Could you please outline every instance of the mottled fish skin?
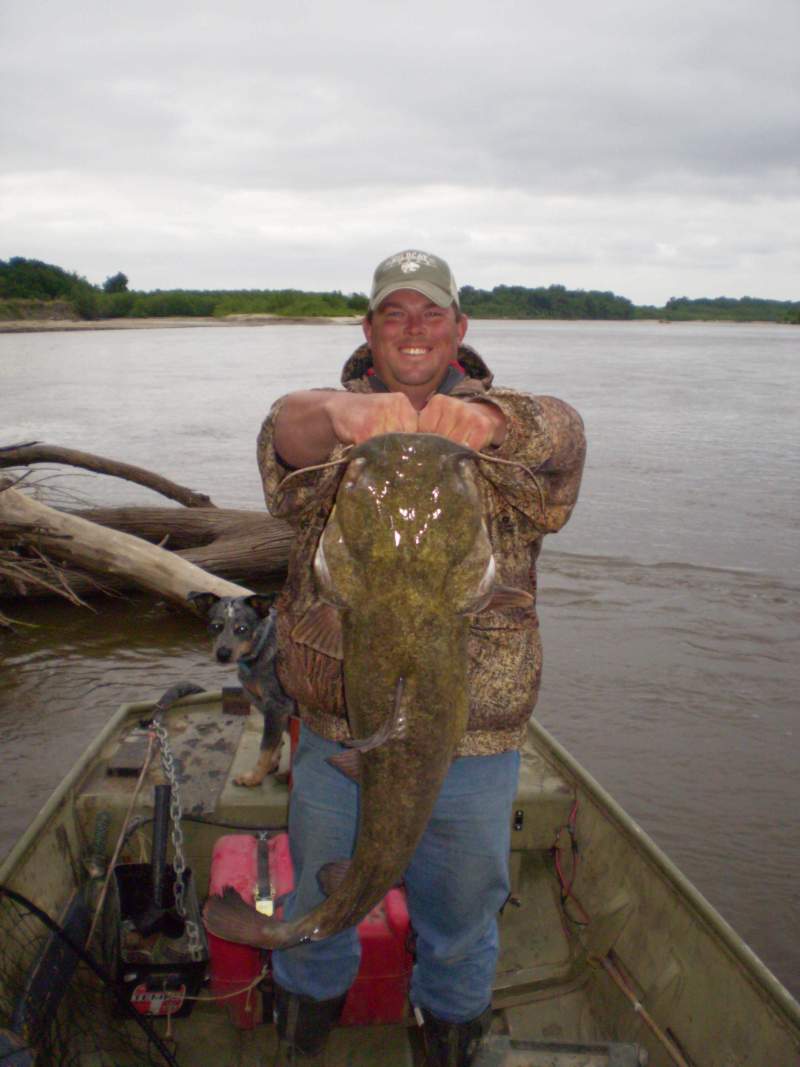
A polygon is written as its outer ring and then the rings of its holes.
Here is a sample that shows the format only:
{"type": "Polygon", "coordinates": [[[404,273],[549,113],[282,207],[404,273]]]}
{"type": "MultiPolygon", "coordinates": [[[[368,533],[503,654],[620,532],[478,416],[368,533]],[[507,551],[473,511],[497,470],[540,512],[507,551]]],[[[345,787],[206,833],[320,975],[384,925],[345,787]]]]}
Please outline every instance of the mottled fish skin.
{"type": "Polygon", "coordinates": [[[401,721],[401,729],[381,745],[360,753],[360,815],[356,848],[346,875],[328,899],[303,918],[287,923],[265,918],[253,910],[248,920],[237,907],[235,923],[222,898],[212,898],[206,908],[206,926],[219,937],[277,949],[324,938],[357,924],[402,877],[426,826],[457,746],[466,728],[468,712],[467,658],[468,614],[481,609],[491,596],[495,564],[481,514],[473,453],[437,435],[387,434],[367,441],[352,452],[316,556],[315,569],[323,598],[337,607],[341,618],[345,689],[351,732],[357,739],[373,736],[392,714],[401,721]]]}

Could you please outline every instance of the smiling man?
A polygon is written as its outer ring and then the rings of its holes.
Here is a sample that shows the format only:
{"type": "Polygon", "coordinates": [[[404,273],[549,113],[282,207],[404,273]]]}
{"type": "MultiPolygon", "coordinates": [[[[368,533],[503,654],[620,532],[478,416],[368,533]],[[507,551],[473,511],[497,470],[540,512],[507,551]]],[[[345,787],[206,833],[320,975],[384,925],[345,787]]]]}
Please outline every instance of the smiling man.
{"type": "Polygon", "coordinates": [[[484,392],[483,383],[492,379],[485,370],[475,376],[481,383],[476,390],[473,375],[456,361],[469,322],[459,309],[457,289],[447,263],[427,253],[408,251],[386,259],[376,270],[368,313],[363,325],[367,345],[357,351],[342,376],[347,393],[314,391],[296,393],[286,398],[275,424],[275,449],[290,467],[306,466],[326,458],[337,443],[358,444],[376,434],[395,431],[437,433],[477,449],[502,443],[506,430],[502,409],[489,402],[472,408],[448,396],[468,393],[476,399],[484,392]],[[365,382],[359,382],[354,373],[362,369],[359,353],[369,354],[365,382]]]}
{"type": "MultiPolygon", "coordinates": [[[[286,582],[278,602],[278,670],[283,686],[297,701],[303,727],[294,760],[289,829],[297,886],[285,903],[286,919],[305,914],[323,900],[315,875],[324,864],[351,855],[357,831],[358,787],[326,762],[350,736],[340,662],[294,639],[292,631],[318,599],[311,564],[334,499],[343,468],[312,469],[281,485],[288,472],[342,457],[345,447],[387,432],[434,433],[516,464],[482,464],[479,485],[484,518],[500,582],[536,594],[536,561],[543,537],[565,524],[577,498],[586,447],[580,416],[561,400],[496,387],[483,359],[463,341],[468,327],[449,265],[430,253],[409,249],[385,259],[376,269],[364,329],[365,341],[344,364],[341,388],[297,392],[277,400],[259,435],[258,457],[270,512],[291,522],[295,533],[286,582]]],[[[518,609],[508,617],[489,611],[472,617],[468,649],[470,700],[469,721],[426,831],[404,876],[417,950],[410,995],[422,1027],[429,1067],[467,1067],[491,1018],[491,994],[499,947],[497,914],[509,894],[508,862],[511,812],[517,784],[520,745],[536,700],[541,669],[541,649],[536,614],[518,609]]],[[[273,953],[278,1028],[284,1064],[320,1063],[326,1035],[335,1021],[360,964],[357,931],[349,930],[323,941],[273,953]]]]}

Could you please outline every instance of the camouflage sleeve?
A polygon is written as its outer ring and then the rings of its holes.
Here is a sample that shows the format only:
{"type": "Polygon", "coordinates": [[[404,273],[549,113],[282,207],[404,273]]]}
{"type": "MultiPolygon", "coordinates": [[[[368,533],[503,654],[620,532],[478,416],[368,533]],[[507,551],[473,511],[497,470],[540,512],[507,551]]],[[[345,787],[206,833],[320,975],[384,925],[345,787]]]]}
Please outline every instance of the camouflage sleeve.
{"type": "Polygon", "coordinates": [[[579,415],[570,405],[554,397],[532,395],[505,389],[491,389],[481,398],[497,405],[507,419],[507,437],[500,447],[486,451],[488,456],[511,461],[524,467],[487,463],[483,465],[486,477],[494,484],[496,491],[516,509],[523,512],[541,533],[556,532],[566,523],[577,500],[585,458],[586,446],[583,423],[579,415]]]}
{"type": "MultiPolygon", "coordinates": [[[[274,424],[286,397],[281,397],[274,403],[259,432],[257,443],[257,459],[262,481],[265,500],[270,513],[295,525],[303,521],[308,512],[319,509],[321,504],[330,507],[342,472],[341,465],[296,471],[284,463],[274,448],[274,424]]],[[[331,454],[330,461],[340,460],[345,450],[344,446],[338,445],[331,454]]]]}

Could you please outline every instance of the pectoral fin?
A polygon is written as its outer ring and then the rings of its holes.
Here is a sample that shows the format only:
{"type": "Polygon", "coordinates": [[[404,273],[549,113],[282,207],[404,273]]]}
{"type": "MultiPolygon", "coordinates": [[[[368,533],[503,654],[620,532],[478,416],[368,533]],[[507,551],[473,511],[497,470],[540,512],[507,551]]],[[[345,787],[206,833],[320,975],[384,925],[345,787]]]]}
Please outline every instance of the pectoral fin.
{"type": "Polygon", "coordinates": [[[488,603],[482,610],[503,612],[521,608],[529,610],[533,609],[535,601],[533,596],[528,592],[511,586],[495,585],[488,603]]]}
{"type": "Polygon", "coordinates": [[[324,602],[318,602],[308,610],[292,631],[291,636],[294,641],[308,646],[316,651],[335,659],[343,659],[341,618],[338,609],[324,602]]]}
{"type": "Polygon", "coordinates": [[[534,597],[526,591],[513,587],[501,585],[493,585],[491,589],[475,599],[459,613],[463,615],[476,615],[488,611],[507,613],[515,609],[522,609],[533,613],[535,602],[534,597]]]}

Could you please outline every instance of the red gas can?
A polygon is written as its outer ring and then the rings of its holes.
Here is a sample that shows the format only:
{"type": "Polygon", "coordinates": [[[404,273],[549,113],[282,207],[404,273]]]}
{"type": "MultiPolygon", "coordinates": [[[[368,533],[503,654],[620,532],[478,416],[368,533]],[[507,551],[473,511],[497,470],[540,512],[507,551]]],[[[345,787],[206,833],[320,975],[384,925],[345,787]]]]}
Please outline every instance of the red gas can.
{"type": "MultiPolygon", "coordinates": [[[[266,900],[271,890],[274,897],[287,890],[276,885],[274,872],[291,865],[287,835],[281,834],[262,841],[249,834],[225,835],[217,841],[212,854],[209,894],[221,895],[226,886],[232,886],[247,903],[253,904],[261,893],[266,900]],[[259,885],[259,849],[266,850],[270,884],[259,885]]],[[[272,1021],[264,1016],[264,999],[261,992],[254,984],[265,969],[269,977],[269,953],[249,946],[225,941],[208,932],[210,960],[211,991],[214,996],[226,996],[223,1001],[235,1026],[242,1029],[249,1029],[261,1022],[272,1021]]]]}
{"type": "MultiPolygon", "coordinates": [[[[345,1025],[400,1022],[404,1017],[412,960],[409,944],[409,919],[404,890],[395,887],[358,926],[362,954],[359,972],[348,994],[341,1021],[345,1025]]],[[[246,1030],[264,1021],[261,995],[254,989],[245,991],[269,963],[269,954],[250,947],[231,943],[209,935],[212,993],[240,993],[226,1002],[233,1024],[246,1030]]],[[[229,835],[218,840],[213,851],[209,891],[217,895],[230,885],[249,903],[255,903],[258,891],[264,896],[265,884],[263,859],[259,873],[258,849],[266,846],[251,835],[229,835]]],[[[279,834],[269,839],[267,845],[269,891],[278,899],[293,888],[294,880],[287,834],[279,834]]],[[[266,897],[258,907],[270,909],[266,897]]]]}
{"type": "Polygon", "coordinates": [[[362,920],[358,927],[361,949],[361,960],[359,972],[348,993],[341,1020],[343,1025],[386,1024],[401,1022],[405,1013],[412,962],[409,946],[409,920],[404,889],[393,888],[379,905],[362,920]]]}

